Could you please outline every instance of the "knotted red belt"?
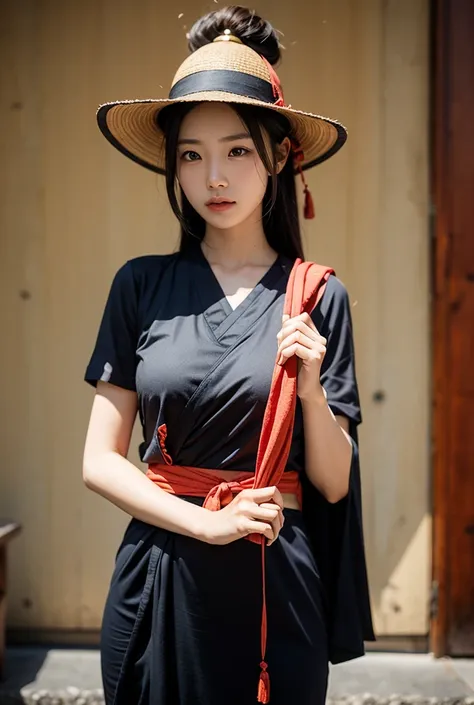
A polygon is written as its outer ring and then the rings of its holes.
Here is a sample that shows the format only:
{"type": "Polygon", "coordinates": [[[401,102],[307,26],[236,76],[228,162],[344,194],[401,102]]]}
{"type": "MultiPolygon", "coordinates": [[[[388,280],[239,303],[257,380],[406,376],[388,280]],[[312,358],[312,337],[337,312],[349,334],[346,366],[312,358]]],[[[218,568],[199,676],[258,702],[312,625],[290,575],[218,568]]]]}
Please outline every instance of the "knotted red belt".
{"type": "MultiPolygon", "coordinates": [[[[167,465],[153,463],[148,466],[147,476],[162,489],[169,493],[194,497],[205,497],[203,507],[212,511],[217,511],[226,506],[233,500],[235,496],[243,490],[254,488],[255,474],[251,472],[242,472],[232,481],[223,481],[216,485],[216,472],[201,468],[185,466],[167,465]]],[[[278,485],[279,492],[296,494],[301,508],[302,501],[301,492],[301,485],[298,472],[289,471],[284,473],[278,485]]],[[[260,544],[260,535],[251,535],[246,538],[260,544]]]]}
{"type": "MultiPolygon", "coordinates": [[[[301,503],[301,486],[296,472],[284,472],[290,450],[294,423],[298,361],[296,356],[291,356],[283,366],[275,364],[270,391],[265,411],[258,449],[255,473],[244,473],[232,482],[215,484],[215,475],[200,468],[174,466],[165,446],[166,426],[162,424],[158,432],[165,464],[150,464],[147,476],[166,491],[181,495],[205,497],[204,507],[211,510],[218,510],[230,502],[235,494],[244,489],[256,489],[277,485],[281,492],[296,493],[301,503]]],[[[304,312],[311,312],[322,296],[327,280],[334,270],[330,268],[297,259],[289,276],[284,305],[284,314],[294,317],[304,312]]],[[[261,670],[258,687],[257,701],[265,704],[270,702],[270,680],[265,659],[266,651],[267,627],[265,578],[265,555],[266,537],[254,534],[246,538],[262,545],[262,575],[263,597],[261,631],[261,670]]]]}

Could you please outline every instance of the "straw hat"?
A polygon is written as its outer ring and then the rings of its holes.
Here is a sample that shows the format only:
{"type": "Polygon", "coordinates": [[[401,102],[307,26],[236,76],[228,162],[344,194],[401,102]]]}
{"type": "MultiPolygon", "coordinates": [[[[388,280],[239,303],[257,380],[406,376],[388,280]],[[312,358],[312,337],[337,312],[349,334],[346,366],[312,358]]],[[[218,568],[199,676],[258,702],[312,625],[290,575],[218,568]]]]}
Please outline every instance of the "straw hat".
{"type": "Polygon", "coordinates": [[[293,109],[285,104],[278,76],[266,59],[231,34],[228,29],[223,34],[194,52],[182,63],[174,77],[168,99],[142,99],[111,102],[100,105],[97,114],[99,128],[110,143],[127,156],[139,164],[153,171],[163,174],[165,170],[164,135],[157,123],[157,116],[163,108],[176,103],[203,101],[249,104],[267,108],[283,114],[290,121],[296,153],[295,171],[304,170],[324,161],[336,153],[346,141],[347,134],[345,128],[337,121],[318,115],[293,109]]]}

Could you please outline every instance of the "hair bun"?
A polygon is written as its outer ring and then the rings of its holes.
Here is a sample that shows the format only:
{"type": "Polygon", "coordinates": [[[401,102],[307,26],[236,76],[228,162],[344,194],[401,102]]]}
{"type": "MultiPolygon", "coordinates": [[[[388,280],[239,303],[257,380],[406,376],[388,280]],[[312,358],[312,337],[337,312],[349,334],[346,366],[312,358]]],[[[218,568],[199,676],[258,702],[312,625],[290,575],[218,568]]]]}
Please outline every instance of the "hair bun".
{"type": "Polygon", "coordinates": [[[188,36],[188,48],[193,52],[205,45],[210,43],[227,29],[249,47],[265,57],[271,65],[275,65],[281,57],[279,43],[277,35],[271,24],[260,17],[253,11],[241,6],[229,6],[224,8],[211,12],[197,20],[192,27],[188,36]]]}

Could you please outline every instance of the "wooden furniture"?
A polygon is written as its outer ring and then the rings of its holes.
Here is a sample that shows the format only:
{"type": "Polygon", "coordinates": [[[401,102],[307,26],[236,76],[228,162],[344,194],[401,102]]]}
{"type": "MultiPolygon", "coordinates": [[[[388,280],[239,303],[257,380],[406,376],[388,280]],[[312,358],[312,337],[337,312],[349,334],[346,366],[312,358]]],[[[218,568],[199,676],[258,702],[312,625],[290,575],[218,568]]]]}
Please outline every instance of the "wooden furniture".
{"type": "Polygon", "coordinates": [[[6,645],[5,635],[6,629],[6,608],[7,586],[7,552],[8,544],[12,538],[19,534],[21,530],[20,525],[12,521],[0,519],[0,681],[3,677],[4,673],[5,651],[6,645]]]}

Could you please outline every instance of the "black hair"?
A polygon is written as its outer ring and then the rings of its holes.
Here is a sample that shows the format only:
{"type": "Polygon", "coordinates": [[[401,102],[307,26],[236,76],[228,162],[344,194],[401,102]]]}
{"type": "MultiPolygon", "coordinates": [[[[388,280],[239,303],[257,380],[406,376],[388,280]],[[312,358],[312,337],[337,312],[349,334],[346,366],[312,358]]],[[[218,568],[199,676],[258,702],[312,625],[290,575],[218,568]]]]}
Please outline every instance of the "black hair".
{"type": "MultiPolygon", "coordinates": [[[[274,110],[252,105],[237,104],[227,104],[234,109],[247,129],[255,145],[258,154],[270,176],[262,205],[262,215],[264,231],[268,242],[274,250],[293,259],[304,256],[299,223],[293,161],[291,154],[282,170],[277,174],[278,147],[286,137],[291,137],[291,125],[285,116],[274,110]],[[270,150],[269,155],[265,142],[265,133],[269,136],[270,150]]],[[[273,65],[281,58],[277,35],[270,24],[245,7],[231,6],[207,14],[194,24],[188,36],[189,49],[193,51],[207,44],[228,29],[250,47],[262,55],[273,65]]],[[[170,204],[181,225],[180,251],[185,250],[193,239],[203,240],[206,223],[191,205],[177,182],[177,146],[181,124],[184,118],[198,103],[186,102],[166,107],[158,114],[158,126],[165,134],[165,155],[166,185],[170,204]]]]}
{"type": "Polygon", "coordinates": [[[210,12],[196,21],[188,34],[188,46],[191,53],[205,45],[210,43],[227,29],[244,43],[258,53],[264,56],[271,65],[276,65],[281,58],[280,49],[277,33],[269,22],[260,17],[253,11],[245,7],[232,5],[210,12]]]}

